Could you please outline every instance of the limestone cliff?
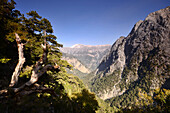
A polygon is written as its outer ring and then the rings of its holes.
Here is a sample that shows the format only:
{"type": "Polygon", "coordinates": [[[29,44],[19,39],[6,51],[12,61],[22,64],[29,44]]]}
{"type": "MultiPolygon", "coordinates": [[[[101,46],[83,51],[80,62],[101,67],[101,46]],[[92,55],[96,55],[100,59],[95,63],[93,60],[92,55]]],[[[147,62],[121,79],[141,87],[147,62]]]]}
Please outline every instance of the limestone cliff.
{"type": "Polygon", "coordinates": [[[108,99],[122,95],[126,94],[137,87],[141,88],[145,91],[152,92],[152,90],[163,87],[170,88],[168,84],[170,76],[170,37],[170,7],[154,12],[148,15],[145,20],[137,22],[127,37],[121,37],[113,44],[109,53],[106,57],[104,57],[102,61],[99,65],[95,72],[95,75],[92,80],[92,85],[91,90],[95,92],[100,97],[103,99],[108,99]]]}
{"type": "Polygon", "coordinates": [[[79,70],[83,73],[89,73],[90,72],[88,68],[83,65],[79,60],[73,57],[64,56],[62,59],[67,61],[69,63],[73,65],[71,66],[75,67],[73,68],[79,70]]]}

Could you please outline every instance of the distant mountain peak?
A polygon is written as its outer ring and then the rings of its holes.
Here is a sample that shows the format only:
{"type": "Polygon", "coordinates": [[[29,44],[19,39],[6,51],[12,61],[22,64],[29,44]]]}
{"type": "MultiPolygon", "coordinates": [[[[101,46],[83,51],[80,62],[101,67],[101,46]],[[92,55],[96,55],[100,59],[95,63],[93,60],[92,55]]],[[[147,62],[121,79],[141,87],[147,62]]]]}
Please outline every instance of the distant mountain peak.
{"type": "Polygon", "coordinates": [[[80,48],[86,46],[82,44],[76,44],[70,47],[73,48],[80,48]]]}
{"type": "Polygon", "coordinates": [[[112,46],[108,44],[102,45],[86,45],[80,44],[76,44],[70,47],[71,48],[76,48],[89,47],[87,48],[94,47],[101,47],[112,46]]]}

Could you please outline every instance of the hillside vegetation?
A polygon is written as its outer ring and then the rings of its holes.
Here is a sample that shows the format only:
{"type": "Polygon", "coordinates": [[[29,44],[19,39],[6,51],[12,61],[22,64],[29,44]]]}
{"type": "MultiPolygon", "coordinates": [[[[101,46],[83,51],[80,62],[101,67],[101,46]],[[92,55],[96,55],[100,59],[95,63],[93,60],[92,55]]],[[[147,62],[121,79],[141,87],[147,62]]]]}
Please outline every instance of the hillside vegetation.
{"type": "Polygon", "coordinates": [[[1,0],[0,3],[0,54],[0,110],[1,113],[39,113],[83,113],[90,112],[88,113],[99,112],[111,112],[114,110],[105,103],[105,102],[96,98],[95,94],[90,92],[83,84],[80,79],[74,76],[67,73],[65,69],[66,67],[71,69],[73,67],[65,61],[61,60],[62,54],[58,48],[63,46],[57,42],[57,37],[53,35],[53,31],[51,23],[46,19],[41,17],[36,11],[32,11],[28,12],[26,16],[22,14],[14,8],[16,3],[12,0],[10,2],[7,0],[1,0]]]}

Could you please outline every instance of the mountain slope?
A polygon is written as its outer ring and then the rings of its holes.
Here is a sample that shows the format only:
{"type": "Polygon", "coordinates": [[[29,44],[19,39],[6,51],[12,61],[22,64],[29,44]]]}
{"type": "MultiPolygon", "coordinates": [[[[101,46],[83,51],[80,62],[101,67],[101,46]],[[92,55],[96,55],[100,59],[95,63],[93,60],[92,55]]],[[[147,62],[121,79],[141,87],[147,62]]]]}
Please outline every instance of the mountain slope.
{"type": "Polygon", "coordinates": [[[67,72],[70,74],[76,75],[80,78],[81,78],[87,74],[88,73],[90,73],[89,69],[83,64],[82,63],[81,61],[80,61],[75,57],[71,55],[64,53],[63,52],[63,56],[62,59],[67,61],[67,62],[73,66],[73,70],[67,69],[66,67],[67,72]]]}
{"type": "Polygon", "coordinates": [[[63,59],[67,60],[70,64],[72,64],[74,68],[72,72],[74,73],[72,74],[78,75],[82,75],[86,73],[87,74],[96,69],[100,62],[103,57],[107,53],[108,53],[109,50],[111,46],[109,45],[99,45],[95,46],[87,45],[77,44],[70,47],[66,47],[61,49],[61,51],[63,54],[63,59]]]}
{"type": "Polygon", "coordinates": [[[170,46],[170,7],[154,12],[148,15],[144,21],[137,22],[130,33],[127,37],[120,37],[112,46],[109,54],[105,57],[104,57],[102,61],[98,67],[95,72],[94,78],[92,79],[92,83],[91,90],[95,92],[100,98],[105,99],[110,99],[109,101],[113,105],[120,106],[118,105],[125,106],[129,106],[137,102],[141,102],[138,94],[144,92],[145,92],[152,97],[154,94],[155,89],[164,88],[170,88],[168,84],[169,84],[170,72],[169,73],[170,67],[170,60],[169,56],[170,46]]]}

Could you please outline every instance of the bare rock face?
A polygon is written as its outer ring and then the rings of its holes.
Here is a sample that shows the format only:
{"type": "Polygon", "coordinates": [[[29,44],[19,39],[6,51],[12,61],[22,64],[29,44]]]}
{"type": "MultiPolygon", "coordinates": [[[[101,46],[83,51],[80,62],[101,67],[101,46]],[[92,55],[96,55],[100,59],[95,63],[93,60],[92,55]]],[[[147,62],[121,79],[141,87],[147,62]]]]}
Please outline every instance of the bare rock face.
{"type": "MultiPolygon", "coordinates": [[[[95,70],[101,61],[103,57],[107,52],[108,54],[109,48],[110,50],[111,45],[95,45],[97,46],[87,45],[77,44],[70,47],[65,47],[61,49],[61,51],[63,54],[63,58],[65,58],[65,60],[66,60],[78,70],[76,71],[82,72],[87,74],[90,73],[90,72],[95,70]],[[81,66],[77,66],[79,65],[81,64],[81,66]],[[81,67],[83,66],[84,68],[81,67]],[[75,61],[76,59],[76,63],[75,61]]],[[[75,73],[74,74],[78,75],[81,73],[75,73]]]]}
{"type": "Polygon", "coordinates": [[[75,75],[82,79],[88,74],[96,69],[105,54],[108,53],[111,46],[112,45],[98,45],[94,46],[90,45],[76,44],[71,47],[65,47],[61,49],[61,51],[63,54],[63,60],[65,60],[69,62],[73,67],[73,70],[66,69],[68,73],[75,75]]]}
{"type": "Polygon", "coordinates": [[[113,45],[111,48],[110,53],[104,57],[102,61],[98,67],[95,73],[97,75],[101,73],[101,76],[100,77],[107,75],[105,74],[110,74],[114,72],[116,70],[123,70],[123,66],[125,65],[125,59],[124,48],[126,40],[126,38],[124,37],[120,37],[113,45]]]}
{"type": "Polygon", "coordinates": [[[144,21],[140,21],[136,23],[132,30],[127,37],[121,37],[115,42],[111,48],[110,53],[105,57],[104,57],[102,61],[98,67],[95,72],[95,76],[92,80],[92,91],[96,92],[101,99],[107,99],[121,95],[129,91],[132,86],[138,85],[142,87],[143,84],[149,84],[145,90],[151,91],[149,90],[163,87],[170,88],[167,82],[170,77],[170,68],[169,70],[170,64],[170,7],[154,12],[148,15],[144,21]]]}
{"type": "Polygon", "coordinates": [[[81,71],[79,72],[85,73],[89,73],[90,72],[88,68],[83,65],[80,61],[73,57],[72,58],[64,56],[62,59],[67,61],[69,63],[73,65],[71,66],[75,67],[73,68],[81,71]]]}

